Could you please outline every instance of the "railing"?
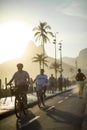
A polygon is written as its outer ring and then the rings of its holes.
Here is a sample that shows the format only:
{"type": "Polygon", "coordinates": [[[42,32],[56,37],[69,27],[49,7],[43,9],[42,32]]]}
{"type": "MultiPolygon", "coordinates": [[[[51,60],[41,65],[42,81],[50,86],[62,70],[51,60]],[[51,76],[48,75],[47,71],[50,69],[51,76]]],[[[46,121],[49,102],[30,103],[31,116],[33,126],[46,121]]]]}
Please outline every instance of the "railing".
{"type": "MultiPolygon", "coordinates": [[[[10,88],[6,89],[0,89],[0,98],[2,98],[14,96],[14,95],[11,94],[11,92],[10,88]]],[[[32,90],[31,86],[28,90],[28,93],[31,93],[35,91],[33,90],[32,90]]]]}
{"type": "MultiPolygon", "coordinates": [[[[10,86],[9,88],[5,87],[5,89],[0,89],[0,98],[4,98],[9,97],[15,96],[11,94],[10,86]]],[[[28,88],[28,93],[32,93],[36,91],[34,86],[33,88],[31,87],[28,88]]],[[[66,87],[70,86],[75,84],[77,82],[69,82],[71,83],[67,86],[66,87]]],[[[50,87],[47,87],[47,91],[52,90],[50,89],[54,89],[50,87]]],[[[8,83],[7,82],[7,77],[5,80],[6,83],[4,84],[8,83]]],[[[59,87],[57,85],[56,89],[54,87],[55,90],[59,87]]],[[[64,87],[63,85],[62,87],[64,87]]],[[[6,85],[5,85],[5,86],[6,86],[6,85]]]]}

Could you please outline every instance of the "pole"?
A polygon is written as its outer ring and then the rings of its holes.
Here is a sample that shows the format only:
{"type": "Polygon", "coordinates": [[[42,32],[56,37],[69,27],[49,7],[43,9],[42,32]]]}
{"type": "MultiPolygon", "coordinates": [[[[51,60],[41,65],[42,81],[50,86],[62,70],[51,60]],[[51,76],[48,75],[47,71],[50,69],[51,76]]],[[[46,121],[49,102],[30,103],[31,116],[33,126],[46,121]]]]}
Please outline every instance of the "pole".
{"type": "Polygon", "coordinates": [[[55,45],[55,77],[57,80],[57,61],[56,48],[56,42],[57,44],[56,39],[56,34],[58,33],[57,31],[54,35],[54,42],[53,42],[55,45]]]}
{"type": "Polygon", "coordinates": [[[62,43],[59,43],[60,47],[59,45],[60,57],[60,74],[62,77],[62,70],[63,72],[62,63],[62,43]]]}
{"type": "Polygon", "coordinates": [[[57,78],[56,66],[56,34],[55,37],[54,41],[55,47],[55,78],[57,78]]]}

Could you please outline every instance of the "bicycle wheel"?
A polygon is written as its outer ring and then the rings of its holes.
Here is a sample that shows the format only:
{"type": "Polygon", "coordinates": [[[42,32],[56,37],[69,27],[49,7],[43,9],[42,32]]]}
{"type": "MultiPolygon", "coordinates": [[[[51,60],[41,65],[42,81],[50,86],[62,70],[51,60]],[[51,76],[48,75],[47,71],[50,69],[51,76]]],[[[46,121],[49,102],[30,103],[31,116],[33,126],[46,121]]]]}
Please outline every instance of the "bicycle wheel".
{"type": "Polygon", "coordinates": [[[15,113],[17,118],[20,118],[21,116],[21,105],[17,97],[15,99],[15,113]]]}
{"type": "Polygon", "coordinates": [[[25,116],[27,113],[26,114],[27,110],[26,112],[27,106],[27,97],[25,93],[23,93],[21,99],[21,107],[24,114],[25,116]]]}

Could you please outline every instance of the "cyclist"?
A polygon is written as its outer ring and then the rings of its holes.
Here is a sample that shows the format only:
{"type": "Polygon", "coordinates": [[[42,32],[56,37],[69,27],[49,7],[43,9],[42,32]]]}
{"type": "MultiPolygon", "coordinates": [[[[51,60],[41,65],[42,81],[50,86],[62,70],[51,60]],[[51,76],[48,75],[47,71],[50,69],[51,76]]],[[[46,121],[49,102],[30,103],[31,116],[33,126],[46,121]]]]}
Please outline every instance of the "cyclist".
{"type": "Polygon", "coordinates": [[[18,93],[23,92],[25,92],[25,96],[24,99],[27,106],[27,97],[26,93],[28,90],[29,83],[30,79],[30,77],[28,73],[28,72],[23,70],[23,64],[22,63],[18,63],[17,66],[18,71],[14,73],[11,79],[7,84],[8,85],[10,85],[14,80],[14,84],[17,89],[18,89],[18,93]]]}
{"type": "Polygon", "coordinates": [[[79,90],[79,97],[82,98],[83,96],[84,83],[84,81],[86,78],[85,74],[81,72],[81,71],[80,67],[78,70],[78,74],[77,72],[75,79],[76,78],[77,83],[79,90]]]}
{"type": "MultiPolygon", "coordinates": [[[[45,73],[44,75],[44,69],[41,69],[40,72],[41,73],[37,75],[34,81],[35,82],[36,80],[36,86],[37,98],[38,96],[38,95],[41,89],[43,89],[44,98],[46,95],[45,94],[48,81],[48,77],[45,73]]],[[[42,101],[43,106],[45,106],[44,102],[42,101]]],[[[39,106],[40,108],[40,105],[39,106]]]]}

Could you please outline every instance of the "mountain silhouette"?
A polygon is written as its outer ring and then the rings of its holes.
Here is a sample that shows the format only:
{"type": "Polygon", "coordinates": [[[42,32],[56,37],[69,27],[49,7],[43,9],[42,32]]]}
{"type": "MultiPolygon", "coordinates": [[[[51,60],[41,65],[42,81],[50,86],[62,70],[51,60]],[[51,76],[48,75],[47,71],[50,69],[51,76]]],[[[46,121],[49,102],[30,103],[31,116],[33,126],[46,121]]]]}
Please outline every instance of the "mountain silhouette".
{"type": "MultiPolygon", "coordinates": [[[[0,79],[2,79],[2,84],[4,84],[5,77],[7,77],[8,82],[9,81],[14,73],[16,71],[17,71],[16,65],[18,64],[16,63],[20,63],[20,62],[24,64],[24,68],[23,69],[29,72],[30,77],[32,77],[34,79],[39,72],[39,63],[33,62],[32,63],[32,59],[35,55],[36,57],[36,54],[42,54],[43,51],[41,50],[43,50],[41,44],[40,46],[36,46],[31,40],[26,48],[26,49],[23,55],[19,58],[13,60],[7,61],[1,64],[0,65],[0,79]]],[[[63,74],[65,77],[69,77],[70,75],[70,68],[76,69],[75,68],[75,58],[67,58],[69,57],[65,58],[65,60],[63,57],[63,74]],[[71,63],[73,64],[70,64],[71,63]]],[[[45,72],[48,76],[48,77],[52,74],[54,74],[55,77],[55,75],[54,70],[49,68],[49,66],[56,60],[53,58],[48,56],[47,61],[48,59],[48,67],[45,67],[45,72]]],[[[84,68],[83,62],[85,65],[85,60],[86,62],[84,55],[87,55],[87,49],[83,50],[80,52],[78,57],[77,57],[79,65],[81,62],[82,67],[84,68]]],[[[57,76],[58,76],[61,74],[58,72],[57,76]]],[[[87,66],[87,61],[86,64],[85,66],[87,66]]],[[[47,55],[46,53],[45,55],[47,55]]]]}
{"type": "Polygon", "coordinates": [[[86,61],[87,53],[87,48],[86,48],[84,49],[83,49],[79,52],[77,57],[73,58],[69,57],[63,57],[63,61],[68,64],[74,66],[75,66],[76,61],[77,63],[77,67],[83,69],[83,70],[87,70],[87,59],[86,61]]]}

